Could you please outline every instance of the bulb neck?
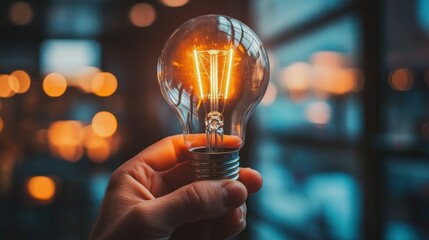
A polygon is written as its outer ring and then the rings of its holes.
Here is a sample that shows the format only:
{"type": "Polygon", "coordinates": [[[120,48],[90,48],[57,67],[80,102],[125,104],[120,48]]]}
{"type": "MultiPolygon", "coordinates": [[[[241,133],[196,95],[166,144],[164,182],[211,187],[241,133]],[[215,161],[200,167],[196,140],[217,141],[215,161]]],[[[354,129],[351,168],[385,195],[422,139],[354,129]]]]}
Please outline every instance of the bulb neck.
{"type": "Polygon", "coordinates": [[[199,148],[195,148],[190,150],[192,162],[192,168],[194,181],[209,180],[228,179],[232,179],[237,180],[239,176],[239,148],[222,148],[217,152],[211,152],[205,147],[201,147],[199,148]]]}

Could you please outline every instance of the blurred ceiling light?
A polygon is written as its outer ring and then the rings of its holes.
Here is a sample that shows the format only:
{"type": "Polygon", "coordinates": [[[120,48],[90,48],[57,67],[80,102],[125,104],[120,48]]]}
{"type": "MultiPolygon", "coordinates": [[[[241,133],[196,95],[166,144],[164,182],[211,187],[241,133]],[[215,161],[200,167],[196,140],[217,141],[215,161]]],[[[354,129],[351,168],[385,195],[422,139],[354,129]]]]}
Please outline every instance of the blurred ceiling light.
{"type": "Polygon", "coordinates": [[[315,102],[310,104],[306,107],[305,114],[308,121],[308,122],[321,126],[325,125],[330,122],[331,116],[331,107],[325,102],[315,102]]]}
{"type": "Polygon", "coordinates": [[[4,125],[3,119],[0,117],[0,133],[3,131],[4,125]]]}
{"type": "Polygon", "coordinates": [[[266,106],[272,105],[275,100],[277,95],[277,89],[275,85],[270,82],[268,85],[266,92],[262,100],[261,101],[261,105],[266,106]]]}
{"type": "Polygon", "coordinates": [[[11,22],[17,25],[25,25],[31,22],[31,21],[33,17],[33,12],[32,8],[28,3],[24,2],[15,2],[10,8],[10,18],[11,22]]]}
{"type": "Polygon", "coordinates": [[[19,85],[19,89],[16,91],[14,92],[19,93],[25,93],[29,89],[31,84],[31,80],[29,76],[26,71],[21,70],[17,70],[13,72],[10,75],[17,79],[19,85]]]}
{"type": "Polygon", "coordinates": [[[392,88],[393,89],[399,91],[408,91],[413,85],[414,80],[411,71],[405,68],[400,68],[391,72],[389,78],[389,83],[392,88]]]}
{"type": "Polygon", "coordinates": [[[132,24],[137,27],[147,27],[151,25],[152,25],[155,20],[156,16],[156,12],[152,5],[151,5],[147,3],[138,3],[133,6],[130,10],[129,15],[129,19],[132,24]]]}
{"type": "Polygon", "coordinates": [[[185,5],[190,1],[188,0],[160,0],[163,4],[169,7],[180,7],[185,5]]]}
{"type": "Polygon", "coordinates": [[[101,72],[94,75],[91,80],[90,87],[93,93],[97,95],[97,96],[106,97],[111,95],[116,91],[118,83],[116,77],[112,74],[108,72],[101,72]]]}
{"type": "Polygon", "coordinates": [[[48,201],[52,200],[55,194],[56,188],[55,182],[52,177],[44,176],[34,176],[29,179],[27,183],[27,190],[30,196],[36,200],[43,201],[48,201]]]}
{"type": "Polygon", "coordinates": [[[116,118],[112,113],[105,111],[101,111],[94,115],[93,119],[92,120],[92,126],[94,133],[101,137],[109,137],[113,135],[116,132],[117,128],[117,123],[118,125],[116,118]]]}
{"type": "Polygon", "coordinates": [[[11,97],[16,93],[11,89],[10,78],[9,80],[9,75],[1,75],[0,73],[0,97],[7,98],[11,97]]]}
{"type": "Polygon", "coordinates": [[[43,83],[43,88],[46,94],[51,97],[58,97],[62,95],[63,95],[67,88],[67,82],[64,76],[58,73],[50,73],[44,78],[43,83]]]}

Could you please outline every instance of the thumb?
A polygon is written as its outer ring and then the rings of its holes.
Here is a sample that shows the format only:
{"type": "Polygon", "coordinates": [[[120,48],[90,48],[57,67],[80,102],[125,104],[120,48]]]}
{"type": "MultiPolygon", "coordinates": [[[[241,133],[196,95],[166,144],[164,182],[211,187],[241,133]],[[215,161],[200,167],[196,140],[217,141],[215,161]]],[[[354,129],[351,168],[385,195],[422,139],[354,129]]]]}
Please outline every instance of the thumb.
{"type": "Polygon", "coordinates": [[[232,180],[214,180],[210,181],[201,181],[192,183],[164,196],[151,201],[151,208],[158,210],[157,216],[165,222],[160,224],[172,230],[173,230],[180,225],[186,223],[204,219],[209,219],[221,216],[242,205],[245,201],[247,197],[247,190],[243,184],[238,181],[232,180]]]}

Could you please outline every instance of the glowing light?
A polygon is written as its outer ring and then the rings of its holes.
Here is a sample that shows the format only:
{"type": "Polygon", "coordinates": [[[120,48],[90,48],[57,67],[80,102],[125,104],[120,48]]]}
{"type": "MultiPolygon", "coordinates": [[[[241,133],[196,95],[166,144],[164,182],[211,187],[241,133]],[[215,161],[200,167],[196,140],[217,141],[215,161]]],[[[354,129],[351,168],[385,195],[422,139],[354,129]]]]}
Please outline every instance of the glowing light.
{"type": "Polygon", "coordinates": [[[1,133],[4,127],[4,123],[2,118],[0,116],[0,133],[1,133]]]}
{"type": "Polygon", "coordinates": [[[76,145],[64,145],[58,146],[58,148],[56,150],[57,154],[66,161],[75,162],[81,159],[83,155],[83,146],[80,144],[76,145]]]}
{"type": "Polygon", "coordinates": [[[111,148],[109,140],[105,138],[101,137],[94,133],[94,132],[91,125],[85,127],[84,132],[85,132],[84,145],[85,146],[87,155],[90,160],[98,163],[103,162],[107,160],[111,152],[111,148]]]}
{"type": "Polygon", "coordinates": [[[115,117],[112,113],[105,111],[101,111],[94,115],[93,119],[92,120],[92,127],[95,134],[102,137],[109,137],[113,135],[116,132],[117,128],[117,121],[115,117]]]}
{"type": "Polygon", "coordinates": [[[44,78],[43,83],[43,88],[46,94],[51,97],[58,97],[62,95],[63,95],[67,88],[67,82],[65,78],[65,77],[58,73],[50,73],[44,78]]]}
{"type": "Polygon", "coordinates": [[[292,64],[288,67],[283,70],[281,74],[281,83],[283,87],[287,90],[292,91],[304,91],[308,90],[309,86],[309,82],[311,75],[311,65],[305,62],[297,62],[292,64]]]}
{"type": "Polygon", "coordinates": [[[56,188],[55,182],[51,177],[43,176],[36,176],[30,178],[27,184],[27,189],[30,196],[35,199],[41,201],[48,201],[52,200],[55,194],[56,188]]]}
{"type": "Polygon", "coordinates": [[[147,27],[151,25],[152,25],[155,20],[156,16],[156,12],[154,8],[150,4],[146,3],[139,3],[134,5],[131,9],[129,13],[129,19],[134,26],[139,27],[147,27]]]}
{"type": "Polygon", "coordinates": [[[161,2],[165,5],[169,7],[180,7],[185,5],[190,1],[188,0],[161,0],[161,2]]]}
{"type": "Polygon", "coordinates": [[[263,98],[261,101],[261,105],[265,106],[269,106],[270,105],[275,101],[277,94],[277,90],[274,84],[270,83],[269,82],[267,89],[263,98]]]}
{"type": "Polygon", "coordinates": [[[33,11],[31,7],[28,3],[24,2],[16,2],[11,6],[10,11],[10,19],[14,24],[19,25],[25,25],[31,22],[31,21],[33,17],[33,11]]]}
{"type": "Polygon", "coordinates": [[[82,157],[83,153],[83,148],[82,143],[84,135],[83,128],[81,123],[77,121],[57,121],[52,124],[48,130],[48,138],[52,151],[57,154],[62,158],[68,161],[78,161],[82,157]]]}
{"type": "Polygon", "coordinates": [[[218,102],[222,95],[224,99],[227,99],[229,95],[229,89],[231,78],[233,54],[233,48],[227,51],[223,50],[209,50],[199,51],[194,49],[194,61],[196,65],[197,76],[201,99],[207,96],[210,101],[210,105],[212,110],[218,111],[218,102]],[[205,91],[204,86],[206,86],[205,82],[209,83],[209,88],[205,91]]]}
{"type": "Polygon", "coordinates": [[[11,88],[10,80],[9,75],[0,75],[0,97],[7,98],[12,97],[15,93],[11,88]]]}
{"type": "Polygon", "coordinates": [[[17,93],[19,91],[20,87],[19,81],[18,80],[15,76],[9,75],[8,80],[10,89],[14,92],[12,93],[17,93]]]}
{"type": "Polygon", "coordinates": [[[412,73],[407,69],[403,68],[399,68],[391,73],[389,77],[389,83],[392,88],[398,91],[408,91],[412,86],[414,81],[412,73]]]}
{"type": "Polygon", "coordinates": [[[17,79],[19,87],[17,91],[14,92],[18,93],[25,93],[29,89],[31,84],[31,80],[29,76],[25,71],[21,70],[19,70],[12,72],[10,75],[17,79]]]}
{"type": "Polygon", "coordinates": [[[306,117],[309,122],[318,125],[325,125],[330,122],[331,116],[331,107],[325,102],[315,102],[307,106],[306,111],[306,117]]]}
{"type": "Polygon", "coordinates": [[[116,77],[112,74],[107,72],[102,72],[95,74],[91,80],[91,84],[90,85],[92,92],[98,96],[105,97],[112,95],[116,90],[118,85],[116,77]]]}
{"type": "Polygon", "coordinates": [[[343,67],[345,66],[347,61],[343,55],[339,53],[331,51],[320,51],[315,53],[312,57],[312,62],[314,66],[322,67],[335,68],[343,67]]]}

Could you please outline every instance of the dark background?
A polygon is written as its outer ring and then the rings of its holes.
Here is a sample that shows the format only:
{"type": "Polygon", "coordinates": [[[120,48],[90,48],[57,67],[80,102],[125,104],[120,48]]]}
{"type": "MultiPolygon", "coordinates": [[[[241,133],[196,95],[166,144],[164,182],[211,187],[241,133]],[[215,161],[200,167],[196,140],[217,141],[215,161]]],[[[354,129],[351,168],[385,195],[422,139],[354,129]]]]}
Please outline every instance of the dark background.
{"type": "MultiPolygon", "coordinates": [[[[156,76],[157,59],[167,38],[180,24],[193,17],[211,13],[229,15],[249,25],[260,37],[269,53],[271,65],[270,85],[264,99],[251,118],[245,145],[241,152],[241,163],[259,170],[264,178],[263,190],[249,198],[248,228],[237,239],[429,239],[429,10],[429,0],[379,0],[311,0],[307,1],[285,0],[190,0],[180,7],[169,7],[163,1],[75,0],[45,0],[20,2],[7,0],[0,3],[0,239],[86,239],[91,230],[110,175],[120,165],[146,147],[163,137],[181,132],[177,118],[161,96],[156,76]],[[53,124],[71,120],[81,128],[91,125],[92,117],[99,111],[109,111],[117,118],[118,126],[113,136],[102,139],[104,148],[89,149],[87,133],[76,137],[76,131],[54,133],[53,124]],[[73,85],[74,74],[73,61],[114,74],[119,85],[112,95],[101,97],[73,85]],[[27,92],[1,97],[2,78],[22,69],[31,77],[31,85],[27,92]],[[59,71],[67,79],[68,89],[59,97],[49,97],[42,88],[46,74],[59,71]],[[150,5],[157,15],[152,23],[145,27],[135,26],[128,17],[134,5],[143,2],[150,5]],[[30,187],[35,176],[44,176],[48,183],[30,187]],[[64,62],[72,73],[66,73],[56,67],[58,62],[64,62]],[[63,145],[54,147],[53,134],[57,134],[63,145]],[[37,198],[37,192],[49,194],[45,199],[37,198]]],[[[148,16],[149,12],[139,12],[138,16],[148,16]]],[[[77,81],[90,81],[88,76],[77,81]]]]}

